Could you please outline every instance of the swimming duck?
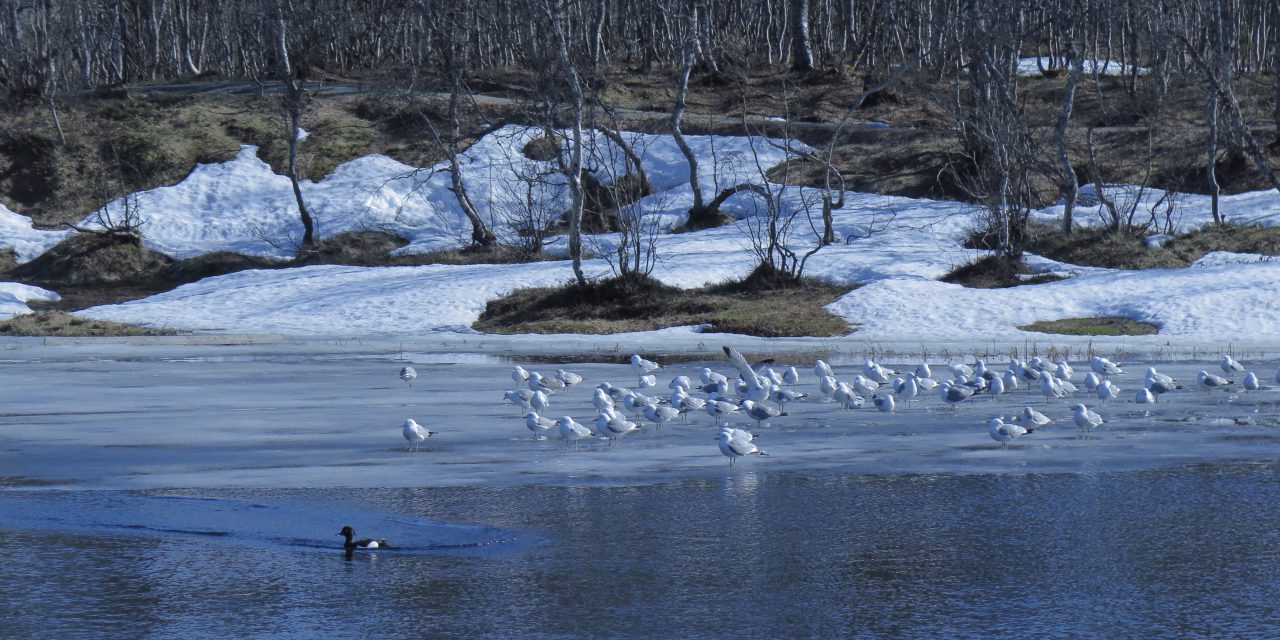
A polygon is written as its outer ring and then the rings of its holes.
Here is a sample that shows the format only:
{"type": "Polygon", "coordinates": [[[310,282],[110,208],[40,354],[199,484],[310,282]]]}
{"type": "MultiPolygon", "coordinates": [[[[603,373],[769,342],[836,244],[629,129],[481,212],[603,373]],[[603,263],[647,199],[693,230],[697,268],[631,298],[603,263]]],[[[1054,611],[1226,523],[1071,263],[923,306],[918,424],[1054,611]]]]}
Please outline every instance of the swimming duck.
{"type": "Polygon", "coordinates": [[[343,547],[348,551],[359,549],[388,549],[393,547],[384,539],[362,539],[353,541],[354,531],[351,526],[344,526],[338,535],[344,536],[345,540],[343,547]]]}

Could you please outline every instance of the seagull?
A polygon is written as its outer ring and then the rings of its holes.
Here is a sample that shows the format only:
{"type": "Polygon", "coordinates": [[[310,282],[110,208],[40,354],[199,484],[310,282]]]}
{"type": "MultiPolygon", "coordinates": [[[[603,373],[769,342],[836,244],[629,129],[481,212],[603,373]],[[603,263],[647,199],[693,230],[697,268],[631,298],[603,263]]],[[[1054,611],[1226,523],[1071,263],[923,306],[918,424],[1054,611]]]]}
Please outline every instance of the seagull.
{"type": "Polygon", "coordinates": [[[1141,388],[1137,390],[1135,397],[1135,403],[1140,404],[1154,404],[1157,400],[1157,396],[1150,390],[1145,388],[1141,388]]]}
{"type": "Polygon", "coordinates": [[[741,429],[726,427],[719,432],[716,439],[721,453],[729,458],[732,466],[736,458],[748,455],[767,455],[764,451],[755,446],[752,441],[756,435],[741,429]]]}
{"type": "Polygon", "coordinates": [[[539,440],[544,439],[546,433],[557,427],[556,421],[540,416],[534,411],[529,411],[525,416],[525,423],[528,429],[534,433],[534,439],[539,440]]]}
{"type": "Polygon", "coordinates": [[[1056,363],[1055,376],[1061,379],[1070,380],[1074,377],[1074,369],[1067,363],[1065,359],[1059,359],[1056,363]]]}
{"type": "MultiPolygon", "coordinates": [[[[954,378],[962,376],[970,376],[974,374],[974,369],[971,367],[962,363],[952,363],[947,366],[954,378]]],[[[985,368],[985,364],[981,360],[977,360],[978,364],[985,368]]]]}
{"type": "Polygon", "coordinates": [[[944,381],[938,388],[940,397],[946,402],[954,407],[959,403],[970,398],[978,392],[975,388],[960,384],[956,384],[950,381],[944,381]]]}
{"type": "Polygon", "coordinates": [[[819,380],[819,391],[825,396],[829,398],[835,394],[838,383],[834,376],[822,376],[819,380]]]}
{"type": "Polygon", "coordinates": [[[553,393],[567,387],[566,383],[560,380],[553,378],[545,378],[538,372],[534,371],[529,373],[528,387],[535,392],[546,392],[553,393]]]}
{"type": "Polygon", "coordinates": [[[1098,356],[1092,356],[1090,363],[1091,369],[1099,375],[1103,377],[1111,375],[1125,373],[1117,364],[1104,357],[1098,356]]]}
{"type": "Polygon", "coordinates": [[[917,375],[908,371],[901,385],[896,388],[896,392],[898,396],[910,403],[915,400],[920,390],[917,375]]]}
{"type": "Polygon", "coordinates": [[[597,416],[596,423],[596,432],[608,438],[611,446],[618,437],[633,433],[641,429],[636,423],[628,420],[622,416],[602,412],[597,416]]]}
{"type": "Polygon", "coordinates": [[[993,400],[998,399],[998,396],[1006,392],[1003,379],[999,376],[995,376],[989,381],[988,390],[992,396],[993,400]]]}
{"type": "Polygon", "coordinates": [[[759,429],[763,422],[781,416],[787,415],[787,413],[769,406],[761,404],[751,400],[745,400],[742,405],[743,411],[750,417],[755,420],[759,429]]]}
{"type": "Polygon", "coordinates": [[[778,387],[774,387],[769,394],[769,399],[779,404],[779,406],[785,410],[785,404],[790,401],[799,400],[808,397],[809,394],[795,391],[778,387]]]}
{"type": "Polygon", "coordinates": [[[1148,378],[1146,382],[1146,390],[1150,391],[1155,396],[1159,396],[1165,393],[1172,391],[1181,387],[1171,382],[1167,383],[1162,381],[1148,378]]]}
{"type": "Polygon", "coordinates": [[[674,377],[667,385],[669,390],[675,391],[678,389],[688,392],[693,388],[691,379],[687,376],[682,375],[674,377]]]}
{"type": "Polygon", "coordinates": [[[1005,390],[1009,391],[1017,390],[1020,386],[1018,378],[1015,372],[1011,369],[1008,369],[1001,377],[1005,390]]]}
{"type": "Polygon", "coordinates": [[[815,377],[820,378],[827,376],[834,377],[834,373],[831,367],[827,363],[820,359],[815,361],[813,372],[814,370],[815,377]]]}
{"type": "Polygon", "coordinates": [[[598,388],[593,391],[592,405],[598,410],[603,410],[607,408],[612,409],[615,407],[615,401],[608,395],[604,389],[598,388]]]}
{"type": "Polygon", "coordinates": [[[406,366],[401,369],[398,377],[407,383],[408,387],[412,387],[412,383],[417,376],[416,370],[412,367],[406,366]]]}
{"type": "Polygon", "coordinates": [[[1062,388],[1055,377],[1051,375],[1044,375],[1040,377],[1041,385],[1041,393],[1051,402],[1060,398],[1066,397],[1066,392],[1062,388]]]}
{"type": "Polygon", "coordinates": [[[1155,381],[1156,382],[1161,382],[1172,386],[1175,382],[1173,378],[1167,375],[1157,372],[1156,367],[1149,367],[1145,376],[1145,380],[1149,382],[1155,381]]]}
{"type": "Polygon", "coordinates": [[[1215,388],[1224,388],[1233,382],[1216,375],[1208,373],[1207,371],[1202,370],[1197,373],[1197,378],[1199,385],[1207,391],[1211,391],[1215,388]]]}
{"type": "Polygon", "coordinates": [[[915,376],[921,379],[930,379],[932,376],[932,372],[928,363],[923,362],[916,367],[915,376]]]}
{"type": "Polygon", "coordinates": [[[546,393],[542,391],[534,391],[529,400],[529,406],[535,410],[540,412],[545,410],[550,404],[550,396],[546,393]]]}
{"type": "Polygon", "coordinates": [[[1073,419],[1075,423],[1081,430],[1081,436],[1086,438],[1089,432],[1105,423],[1100,415],[1093,411],[1088,409],[1084,404],[1076,404],[1073,410],[1073,419]]]}
{"type": "Polygon", "coordinates": [[[895,370],[888,369],[880,365],[871,359],[867,359],[864,363],[863,368],[863,374],[868,378],[878,383],[883,383],[887,382],[890,376],[898,374],[895,370]]]}
{"type": "Polygon", "coordinates": [[[530,407],[530,402],[535,392],[526,389],[515,389],[504,392],[504,400],[518,406],[527,411],[530,407]]]}
{"type": "Polygon", "coordinates": [[[591,430],[579,423],[569,416],[562,416],[557,422],[562,440],[563,438],[567,442],[565,443],[594,435],[591,430]]]}
{"type": "Polygon", "coordinates": [[[895,411],[895,402],[892,394],[885,394],[881,395],[877,394],[877,395],[872,396],[873,403],[879,411],[891,413],[895,411]]]}
{"type": "Polygon", "coordinates": [[[1256,391],[1261,388],[1256,374],[1252,372],[1248,372],[1243,379],[1243,388],[1247,391],[1256,391]]]}
{"type": "Polygon", "coordinates": [[[743,396],[756,402],[763,401],[767,396],[770,385],[748,364],[743,355],[731,346],[724,346],[722,350],[739,371],[740,375],[746,386],[743,396]]]}
{"type": "Polygon", "coordinates": [[[530,373],[521,366],[517,365],[513,369],[511,373],[511,377],[516,384],[519,385],[527,381],[530,373]]]}
{"type": "Polygon", "coordinates": [[[580,383],[584,379],[581,375],[561,369],[555,369],[555,378],[561,382],[567,387],[580,383]]]}
{"type": "Polygon", "coordinates": [[[1101,381],[1101,379],[1096,372],[1091,371],[1085,375],[1084,382],[1085,386],[1088,390],[1095,391],[1101,381]]]}
{"type": "Polygon", "coordinates": [[[719,426],[723,417],[741,410],[738,405],[715,398],[711,398],[706,402],[705,411],[716,420],[717,427],[719,426]]]}
{"type": "Polygon", "coordinates": [[[638,376],[643,376],[661,369],[661,365],[649,360],[643,358],[638,354],[633,354],[630,359],[631,367],[636,371],[638,376]]]}
{"type": "Polygon", "coordinates": [[[704,367],[701,371],[700,378],[704,385],[708,385],[723,382],[727,382],[727,377],[722,374],[713,371],[709,368],[704,367]]]}
{"type": "Polygon", "coordinates": [[[876,393],[880,384],[858,373],[855,377],[852,383],[852,389],[861,395],[872,395],[876,393]]]}
{"type": "Polygon", "coordinates": [[[653,388],[657,386],[657,380],[655,375],[650,374],[648,375],[641,375],[639,378],[638,386],[643,389],[653,388]]]}
{"type": "Polygon", "coordinates": [[[684,419],[686,414],[690,412],[704,410],[707,403],[707,401],[691,396],[683,392],[675,392],[671,399],[671,405],[679,410],[681,414],[681,418],[684,419]]]}
{"type": "Polygon", "coordinates": [[[1228,354],[1223,354],[1220,364],[1221,369],[1228,375],[1244,372],[1245,368],[1238,362],[1228,354]]]}
{"type": "Polygon", "coordinates": [[[853,388],[846,383],[838,383],[836,390],[833,395],[833,399],[840,403],[842,410],[859,409],[863,407],[865,400],[861,395],[857,394],[853,388]]]}
{"type": "Polygon", "coordinates": [[[417,451],[419,444],[426,441],[432,435],[437,433],[428,430],[417,423],[412,419],[407,419],[404,424],[402,431],[404,438],[413,446],[413,451],[417,451]]]}
{"type": "Polygon", "coordinates": [[[1036,426],[1033,428],[1039,428],[1054,422],[1044,414],[1035,410],[1030,407],[1024,407],[1022,414],[1016,418],[1016,420],[1025,421],[1036,426]]]}
{"type": "Polygon", "coordinates": [[[1117,398],[1121,389],[1109,380],[1103,380],[1098,386],[1096,390],[1097,395],[1100,401],[1103,402],[1117,398]]]}
{"type": "Polygon", "coordinates": [[[678,409],[668,406],[660,406],[652,404],[645,404],[643,411],[645,417],[655,424],[655,427],[659,427],[664,423],[674,419],[682,414],[678,409]]]}
{"type": "Polygon", "coordinates": [[[990,420],[988,426],[988,432],[991,438],[1002,444],[1002,448],[1007,449],[1008,443],[1016,438],[1034,431],[1034,429],[1028,429],[1016,424],[1007,424],[1003,422],[1002,418],[997,417],[990,420]]]}

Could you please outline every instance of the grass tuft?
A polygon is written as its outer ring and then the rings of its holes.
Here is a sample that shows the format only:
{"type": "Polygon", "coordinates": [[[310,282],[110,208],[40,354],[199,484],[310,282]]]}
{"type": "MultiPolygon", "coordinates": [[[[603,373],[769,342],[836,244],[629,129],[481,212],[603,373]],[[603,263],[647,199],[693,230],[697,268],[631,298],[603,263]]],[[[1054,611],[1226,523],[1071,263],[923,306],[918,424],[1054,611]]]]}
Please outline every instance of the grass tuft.
{"type": "Polygon", "coordinates": [[[16,316],[9,320],[0,322],[0,335],[19,336],[95,337],[118,336],[144,336],[177,335],[178,331],[150,328],[129,324],[79,317],[64,312],[46,310],[16,316]]]}
{"type": "Polygon", "coordinates": [[[666,285],[648,276],[633,276],[591,282],[584,286],[573,283],[559,287],[520,289],[489,303],[473,328],[494,333],[589,333],[606,334],[652,330],[676,326],[701,325],[709,331],[771,337],[847,335],[854,330],[843,319],[822,308],[847,292],[848,288],[806,279],[794,280],[776,289],[750,285],[774,276],[755,274],[742,280],[722,283],[700,289],[684,290],[666,285]]]}
{"type": "Polygon", "coordinates": [[[1121,317],[1103,316],[1098,317],[1072,318],[1037,322],[1019,327],[1020,330],[1064,335],[1097,336],[1118,336],[1151,335],[1158,333],[1158,327],[1152,324],[1121,317]]]}
{"type": "Polygon", "coordinates": [[[1040,284],[1065,279],[1061,276],[1045,273],[1029,274],[1029,268],[1022,259],[998,254],[992,254],[962,265],[943,276],[942,281],[973,288],[1005,288],[1030,284],[1040,284]]]}

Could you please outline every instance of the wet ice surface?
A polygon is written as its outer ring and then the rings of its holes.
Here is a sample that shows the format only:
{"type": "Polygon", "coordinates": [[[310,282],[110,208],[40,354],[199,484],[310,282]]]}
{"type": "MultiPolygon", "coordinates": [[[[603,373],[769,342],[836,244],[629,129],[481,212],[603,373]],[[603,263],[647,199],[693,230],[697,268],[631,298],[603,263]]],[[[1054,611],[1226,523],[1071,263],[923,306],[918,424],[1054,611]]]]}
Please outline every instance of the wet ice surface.
{"type": "MultiPolygon", "coordinates": [[[[6,632],[31,638],[368,637],[582,637],[712,637],[1275,636],[1272,605],[1280,593],[1280,525],[1271,508],[1280,497],[1275,362],[1245,362],[1271,389],[1206,393],[1193,387],[1196,370],[1217,371],[1215,361],[1158,362],[1158,368],[1189,385],[1150,407],[1129,402],[1146,366],[1127,362],[1120,400],[1102,405],[1082,390],[1080,400],[1105,416],[1108,424],[1083,441],[1069,418],[1072,401],[1049,402],[1026,390],[949,409],[931,394],[890,416],[871,409],[849,412],[811,398],[788,405],[789,415],[756,429],[767,457],[750,457],[730,467],[715,445],[713,421],[703,413],[608,445],[533,440],[516,407],[499,402],[514,363],[549,374],[561,366],[586,376],[587,382],[555,397],[549,414],[591,423],[590,390],[602,381],[633,386],[634,375],[626,364],[515,360],[484,354],[254,347],[13,349],[0,355],[0,529],[10,541],[0,549],[11,596],[0,604],[6,632]],[[985,433],[988,418],[1033,406],[1059,422],[1002,450],[985,433]],[[345,523],[404,548],[344,557],[335,531],[345,523]],[[418,453],[408,452],[399,427],[410,416],[439,433],[418,453]],[[406,363],[420,373],[411,390],[396,375],[406,363]],[[749,615],[725,615],[725,607],[745,604],[749,615]]],[[[659,382],[708,366],[729,372],[724,360],[670,363],[659,382]]],[[[834,361],[842,380],[861,369],[861,357],[834,361]]],[[[803,359],[801,390],[815,391],[809,358],[803,359]]]]}
{"type": "MultiPolygon", "coordinates": [[[[759,426],[736,415],[731,422],[757,432],[768,457],[750,457],[732,471],[716,446],[714,421],[704,414],[643,431],[609,446],[601,440],[584,440],[570,446],[556,439],[536,441],[522,423],[523,411],[500,400],[514,384],[508,374],[515,363],[548,375],[561,366],[585,375],[585,383],[554,396],[548,417],[569,415],[588,426],[592,421],[591,390],[602,381],[635,387],[636,376],[623,364],[512,361],[483,354],[420,354],[414,353],[316,354],[269,348],[253,353],[220,354],[216,351],[150,356],[145,349],[110,358],[25,358],[21,351],[0,365],[7,400],[0,416],[0,442],[6,454],[6,476],[58,483],[64,488],[403,487],[542,484],[645,484],[692,476],[723,476],[749,468],[758,472],[947,473],[1039,473],[1160,468],[1191,463],[1273,459],[1280,443],[1275,363],[1246,362],[1271,388],[1249,393],[1237,389],[1207,393],[1195,388],[1195,373],[1202,368],[1217,371],[1216,362],[1160,362],[1158,368],[1188,385],[1149,406],[1131,402],[1146,366],[1134,361],[1114,380],[1122,389],[1120,399],[1103,404],[1082,388],[1078,398],[1048,403],[1038,391],[1021,390],[996,398],[979,397],[952,410],[931,393],[886,415],[871,408],[846,412],[813,397],[787,405],[788,415],[759,426]],[[989,418],[1016,413],[1025,405],[1047,413],[1056,423],[1001,450],[986,434],[989,418]],[[1079,439],[1069,411],[1078,400],[1101,413],[1107,424],[1087,439],[1079,439]],[[437,433],[418,453],[408,451],[399,428],[410,417],[437,433]],[[403,364],[414,364],[420,376],[410,389],[396,375],[403,364]]],[[[675,374],[696,375],[703,365],[729,372],[723,360],[672,364],[660,374],[658,393],[675,374]]],[[[799,389],[817,394],[809,360],[804,362],[799,389]]],[[[860,369],[861,361],[836,365],[837,377],[847,379],[860,369]]]]}

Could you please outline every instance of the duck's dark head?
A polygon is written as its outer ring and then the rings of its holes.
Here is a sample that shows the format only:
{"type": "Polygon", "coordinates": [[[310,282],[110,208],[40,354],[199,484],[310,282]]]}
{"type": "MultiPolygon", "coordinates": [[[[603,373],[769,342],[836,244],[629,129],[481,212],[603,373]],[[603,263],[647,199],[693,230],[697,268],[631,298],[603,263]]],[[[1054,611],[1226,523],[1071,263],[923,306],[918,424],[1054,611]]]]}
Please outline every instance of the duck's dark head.
{"type": "Polygon", "coordinates": [[[344,526],[341,530],[337,535],[343,536],[349,540],[354,536],[354,530],[349,526],[344,526]]]}

